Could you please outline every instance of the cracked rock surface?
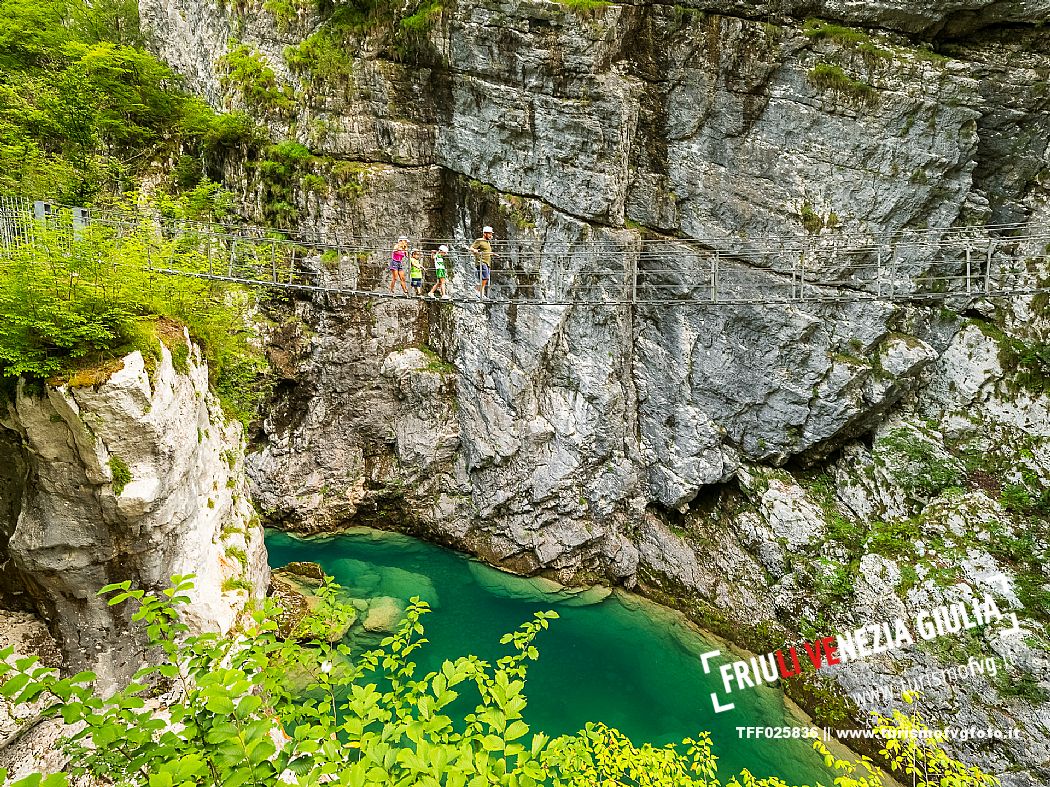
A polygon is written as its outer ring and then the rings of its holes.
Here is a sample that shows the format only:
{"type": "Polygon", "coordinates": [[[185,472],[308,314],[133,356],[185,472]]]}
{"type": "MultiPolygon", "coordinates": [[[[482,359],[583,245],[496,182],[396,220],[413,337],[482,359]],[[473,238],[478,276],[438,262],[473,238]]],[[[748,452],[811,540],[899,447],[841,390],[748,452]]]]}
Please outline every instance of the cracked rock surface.
{"type": "MultiPolygon", "coordinates": [[[[1017,345],[1046,345],[1046,300],[905,302],[876,299],[824,303],[705,305],[712,253],[748,287],[787,286],[798,256],[755,253],[765,236],[811,244],[810,276],[840,294],[874,291],[869,281],[841,277],[850,260],[875,264],[871,245],[904,230],[932,244],[945,237],[944,227],[1050,220],[1048,54],[1046,1],[730,3],[719,7],[616,3],[584,12],[548,1],[460,2],[442,12],[408,56],[378,27],[349,40],[350,77],[327,82],[290,69],[283,53],[325,23],[309,8],[282,26],[256,3],[237,10],[179,0],[141,0],[142,17],[163,57],[216,107],[244,106],[219,61],[236,34],[297,94],[293,118],[252,106],[273,136],[308,145],[324,174],[352,164],[354,182],[310,190],[292,186],[302,232],[350,246],[354,237],[452,238],[452,293],[470,294],[474,281],[465,247],[487,223],[507,245],[493,275],[496,294],[542,293],[552,305],[451,304],[302,297],[274,311],[267,344],[280,381],[248,461],[255,498],[270,521],[310,533],[363,523],[416,533],[472,552],[506,568],[580,583],[596,579],[636,586],[753,649],[869,619],[876,610],[907,612],[984,589],[997,569],[1010,579],[1001,601],[1031,607],[1022,643],[969,641],[970,655],[1011,654],[1013,690],[999,677],[930,691],[928,708],[943,723],[1018,725],[1033,735],[1017,745],[952,744],[1014,787],[1046,784],[1048,776],[1045,576],[1046,517],[1033,502],[1048,477],[1046,376],[1017,345]],[[672,304],[624,304],[635,271],[643,295],[672,304]],[[806,21],[812,15],[854,28],[849,36],[806,21]],[[598,304],[557,305],[585,292],[598,304]],[[855,259],[834,250],[862,246],[855,259]]],[[[917,650],[835,675],[840,692],[863,691],[961,655],[917,650]]],[[[384,250],[311,263],[323,281],[344,286],[384,287],[384,250]]],[[[899,280],[960,270],[964,258],[913,242],[892,252],[899,280]]],[[[266,184],[241,161],[229,163],[248,216],[266,219],[266,184]]],[[[1045,280],[1045,248],[1035,244],[1017,250],[1026,283],[1045,280]]],[[[988,248],[989,234],[973,229],[973,251],[988,248]]]]}
{"type": "Polygon", "coordinates": [[[166,347],[154,370],[148,372],[139,351],[123,358],[123,368],[95,387],[48,386],[34,393],[21,386],[13,401],[4,402],[0,419],[9,453],[25,474],[19,493],[0,522],[7,537],[6,553],[27,594],[52,627],[68,668],[95,671],[104,687],[124,682],[147,660],[141,628],[130,623],[131,605],[111,607],[96,592],[106,584],[130,580],[134,587],[152,590],[167,588],[172,574],[196,574],[196,586],[182,612],[185,621],[195,630],[229,631],[248,597],[247,590],[229,589],[228,582],[239,578],[256,597],[264,594],[268,573],[261,529],[248,497],[240,425],[228,422],[208,389],[207,369],[195,347],[191,350],[187,374],[176,371],[166,347]]]}

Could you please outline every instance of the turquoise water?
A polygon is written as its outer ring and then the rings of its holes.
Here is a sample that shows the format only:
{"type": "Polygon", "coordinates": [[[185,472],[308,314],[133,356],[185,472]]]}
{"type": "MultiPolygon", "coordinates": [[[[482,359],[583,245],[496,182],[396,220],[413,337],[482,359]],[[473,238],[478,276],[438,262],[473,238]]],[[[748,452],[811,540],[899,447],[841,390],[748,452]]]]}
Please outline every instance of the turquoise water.
{"type": "MultiPolygon", "coordinates": [[[[575,595],[554,590],[553,583],[509,575],[454,552],[404,536],[363,530],[335,537],[301,540],[276,531],[267,534],[270,564],[275,568],[300,559],[317,562],[356,598],[393,597],[401,604],[417,594],[434,608],[423,620],[430,643],[416,654],[421,673],[438,668],[442,660],[472,653],[492,662],[508,651],[498,640],[539,610],[556,609],[562,617],[537,639],[541,659],[530,666],[526,690],[529,704],[524,717],[532,729],[554,735],[576,732],[588,721],[601,721],[626,733],[636,745],[646,742],[661,745],[710,729],[722,779],[746,767],[758,777],[778,775],[793,784],[832,782],[821,761],[806,742],[796,740],[748,741],[738,739],[736,726],[773,726],[803,724],[786,709],[782,693],[768,688],[734,694],[737,709],[716,715],[711,708],[710,692],[719,688],[716,677],[703,674],[698,654],[713,648],[682,616],[627,593],[595,591],[575,595]]],[[[388,609],[393,603],[387,600],[376,606],[388,609]]]]}

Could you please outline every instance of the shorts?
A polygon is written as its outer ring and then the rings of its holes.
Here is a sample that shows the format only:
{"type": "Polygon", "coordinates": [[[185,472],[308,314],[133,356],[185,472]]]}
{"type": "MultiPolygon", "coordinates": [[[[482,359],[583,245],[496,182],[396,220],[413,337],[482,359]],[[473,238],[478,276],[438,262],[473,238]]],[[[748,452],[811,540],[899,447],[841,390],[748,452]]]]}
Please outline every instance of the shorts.
{"type": "Polygon", "coordinates": [[[392,271],[403,271],[403,262],[397,262],[391,261],[389,268],[392,271]]]}
{"type": "Polygon", "coordinates": [[[420,278],[411,278],[411,287],[422,287],[424,281],[420,278]]]}
{"type": "Polygon", "coordinates": [[[447,278],[447,273],[443,270],[435,270],[435,277],[438,281],[447,278]]]}
{"type": "Polygon", "coordinates": [[[481,272],[481,277],[480,277],[482,281],[489,281],[490,277],[490,269],[488,265],[482,264],[480,265],[481,272]]]}

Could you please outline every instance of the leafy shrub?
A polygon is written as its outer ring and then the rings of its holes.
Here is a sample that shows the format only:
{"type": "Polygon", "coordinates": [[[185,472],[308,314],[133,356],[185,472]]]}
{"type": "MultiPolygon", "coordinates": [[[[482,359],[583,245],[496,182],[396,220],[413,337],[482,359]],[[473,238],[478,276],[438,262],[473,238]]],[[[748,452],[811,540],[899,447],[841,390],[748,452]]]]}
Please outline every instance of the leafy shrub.
{"type": "Polygon", "coordinates": [[[906,555],[913,553],[915,539],[919,539],[920,533],[918,522],[912,520],[899,520],[892,522],[873,522],[868,535],[867,548],[870,552],[890,557],[906,555]]]}
{"type": "MultiPolygon", "coordinates": [[[[267,368],[263,353],[251,346],[245,320],[248,296],[234,287],[188,277],[160,275],[149,271],[150,259],[179,260],[178,265],[188,270],[207,269],[194,244],[158,237],[149,218],[142,215],[140,223],[122,227],[119,235],[114,228],[95,223],[73,234],[68,216],[36,223],[31,234],[9,247],[7,262],[0,267],[0,377],[57,378],[94,366],[105,369],[108,362],[138,348],[148,361],[160,355],[155,323],[163,316],[188,327],[192,337],[202,345],[214,385],[228,413],[247,423],[267,388],[259,383],[267,368]]],[[[172,360],[181,367],[180,356],[172,360]]],[[[90,382],[101,382],[108,374],[90,382]]]]}
{"type": "Polygon", "coordinates": [[[294,222],[298,216],[298,212],[296,194],[301,190],[305,190],[304,176],[312,174],[306,171],[314,162],[314,158],[308,147],[291,140],[284,140],[266,149],[265,156],[257,165],[261,179],[264,214],[269,221],[279,226],[286,226],[294,222]]]}
{"type": "Polygon", "coordinates": [[[961,487],[965,482],[965,469],[959,461],[945,452],[940,452],[931,440],[907,428],[902,427],[893,430],[876,442],[876,461],[883,465],[907,493],[918,498],[928,498],[933,497],[952,487],[961,487]]]}
{"type": "MultiPolygon", "coordinates": [[[[501,640],[511,651],[492,665],[471,655],[443,662],[440,669],[419,677],[412,655],[426,643],[421,618],[430,608],[414,597],[396,633],[357,657],[345,644],[330,645],[324,638],[345,614],[327,577],[324,600],[312,617],[316,639],[277,638],[276,608],[269,601],[253,613],[243,637],[189,636],[175,608],[188,600],[192,577],[176,576],[173,587],[162,594],[147,594],[126,582],[104,587],[112,606],[132,599],[140,605],[133,617],[145,625],[150,644],[165,656],[164,663],[140,669],[129,686],[105,698],[92,691],[93,674],[82,673],[63,679],[31,658],[14,660],[11,646],[0,651],[2,693],[16,703],[43,700],[43,718],[60,716],[69,726],[63,747],[70,758],[69,775],[98,777],[129,786],[288,784],[282,776],[290,771],[297,784],[386,785],[514,785],[518,787],[608,785],[663,787],[720,787],[709,732],[678,745],[637,747],[616,730],[591,722],[578,734],[553,739],[533,733],[525,721],[527,664],[540,656],[534,640],[558,614],[544,611],[501,640]],[[152,683],[176,688],[166,709],[146,701],[152,683]]],[[[895,712],[893,719],[876,717],[877,729],[887,734],[883,753],[895,771],[913,775],[916,786],[992,787],[997,781],[949,757],[935,740],[922,736],[922,718],[895,712]],[[899,729],[916,733],[898,737],[899,729]]],[[[881,787],[883,781],[867,757],[856,763],[838,759],[819,740],[814,744],[841,787],[881,787]]],[[[758,784],[746,770],[727,785],[758,784]]],[[[66,773],[45,782],[46,787],[66,785],[66,773]]]]}
{"type": "Polygon", "coordinates": [[[239,44],[219,59],[219,65],[226,70],[221,79],[221,84],[226,89],[236,89],[247,106],[265,111],[287,111],[293,108],[290,91],[279,84],[276,74],[266,62],[261,54],[245,44],[239,44]]]}

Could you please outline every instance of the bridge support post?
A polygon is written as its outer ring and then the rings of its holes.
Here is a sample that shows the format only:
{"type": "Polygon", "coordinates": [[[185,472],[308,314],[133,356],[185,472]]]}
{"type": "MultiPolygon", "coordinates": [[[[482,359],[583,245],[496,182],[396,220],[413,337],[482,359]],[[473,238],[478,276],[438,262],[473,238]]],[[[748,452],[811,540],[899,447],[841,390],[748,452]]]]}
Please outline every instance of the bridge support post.
{"type": "Polygon", "coordinates": [[[966,293],[971,295],[972,287],[972,270],[971,251],[971,247],[968,242],[965,252],[966,266],[966,293]]]}
{"type": "Polygon", "coordinates": [[[631,280],[630,301],[633,308],[637,305],[638,266],[638,255],[631,255],[630,272],[631,280]]]}
{"type": "Polygon", "coordinates": [[[716,249],[714,257],[712,258],[711,277],[711,298],[712,302],[718,302],[719,294],[719,274],[720,252],[716,249]]]}
{"type": "Polygon", "coordinates": [[[889,299],[892,300],[895,296],[897,252],[897,245],[893,244],[891,248],[891,255],[889,263],[889,271],[888,294],[889,299]]]}
{"type": "Polygon", "coordinates": [[[881,243],[877,247],[876,272],[875,271],[876,285],[876,295],[880,300],[882,296],[883,284],[882,280],[883,276],[883,247],[881,243]]]}
{"type": "Polygon", "coordinates": [[[984,288],[985,294],[989,294],[991,291],[991,276],[994,245],[994,241],[990,239],[988,242],[987,254],[985,270],[985,277],[984,288]]]}
{"type": "Polygon", "coordinates": [[[805,289],[806,283],[806,249],[805,244],[803,244],[799,260],[799,294],[798,299],[801,301],[805,301],[806,297],[805,289]]]}
{"type": "Polygon", "coordinates": [[[228,277],[231,278],[233,277],[237,246],[237,240],[235,237],[231,242],[228,266],[228,277]]]}

